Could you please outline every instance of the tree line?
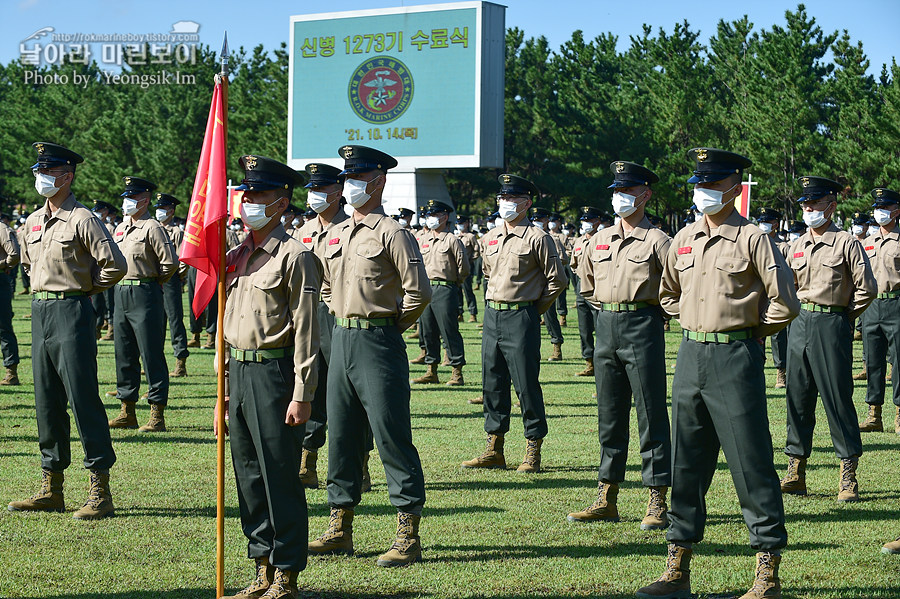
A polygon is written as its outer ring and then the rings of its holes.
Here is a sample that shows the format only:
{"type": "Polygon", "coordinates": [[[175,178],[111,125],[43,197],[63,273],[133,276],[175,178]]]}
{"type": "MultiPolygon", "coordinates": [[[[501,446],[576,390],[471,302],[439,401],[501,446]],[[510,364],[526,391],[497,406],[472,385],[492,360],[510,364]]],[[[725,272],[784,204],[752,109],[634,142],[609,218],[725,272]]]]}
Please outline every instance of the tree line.
{"type": "MultiPolygon", "coordinates": [[[[574,218],[576,207],[590,203],[609,209],[609,162],[628,159],[653,169],[660,177],[649,210],[673,223],[691,205],[687,149],[698,146],[720,147],[745,154],[753,160],[753,206],[772,206],[795,216],[799,176],[813,174],[833,178],[845,186],[838,207],[845,215],[870,206],[869,191],[876,186],[898,187],[900,176],[900,70],[895,59],[871,77],[863,43],[844,31],[825,32],[802,4],[769,29],[756,29],[749,17],[720,22],[707,40],[685,20],[655,31],[647,24],[624,51],[617,50],[618,36],[608,32],[588,41],[579,30],[557,50],[543,36],[529,37],[517,27],[507,30],[504,145],[506,165],[501,169],[450,169],[444,173],[458,211],[481,216],[493,209],[497,174],[506,171],[528,177],[541,188],[543,205],[574,218]]],[[[200,150],[218,56],[209,47],[201,47],[195,64],[178,65],[182,75],[195,74],[193,83],[147,86],[106,84],[97,64],[42,67],[41,74],[76,71],[92,83],[84,86],[26,83],[25,66],[14,60],[0,70],[0,190],[6,205],[38,201],[28,167],[35,161],[31,141],[51,141],[72,147],[87,156],[75,187],[81,199],[116,199],[124,174],[144,176],[184,201],[178,214],[186,212],[200,150]]],[[[269,52],[261,45],[231,54],[232,76],[229,91],[229,153],[252,152],[282,158],[286,156],[288,53],[285,43],[269,52]]],[[[158,67],[134,64],[125,69],[137,75],[158,71],[158,67]]],[[[229,165],[229,177],[239,181],[241,175],[235,159],[229,165]]]]}

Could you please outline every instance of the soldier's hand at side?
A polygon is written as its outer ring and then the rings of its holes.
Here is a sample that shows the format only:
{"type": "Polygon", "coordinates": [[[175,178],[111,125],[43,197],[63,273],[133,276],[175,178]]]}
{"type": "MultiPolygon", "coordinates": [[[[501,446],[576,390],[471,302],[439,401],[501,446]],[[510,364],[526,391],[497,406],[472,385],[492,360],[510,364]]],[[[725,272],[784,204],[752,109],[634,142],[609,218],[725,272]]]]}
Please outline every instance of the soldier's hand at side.
{"type": "Polygon", "coordinates": [[[311,404],[308,402],[290,401],[285,418],[285,424],[294,427],[305,423],[309,420],[311,413],[311,404]]]}
{"type": "MultiPolygon", "coordinates": [[[[224,432],[227,437],[229,433],[228,424],[229,402],[229,397],[224,398],[225,422],[225,428],[224,432]]],[[[214,431],[214,437],[218,438],[218,403],[214,409],[213,429],[214,431]]]]}

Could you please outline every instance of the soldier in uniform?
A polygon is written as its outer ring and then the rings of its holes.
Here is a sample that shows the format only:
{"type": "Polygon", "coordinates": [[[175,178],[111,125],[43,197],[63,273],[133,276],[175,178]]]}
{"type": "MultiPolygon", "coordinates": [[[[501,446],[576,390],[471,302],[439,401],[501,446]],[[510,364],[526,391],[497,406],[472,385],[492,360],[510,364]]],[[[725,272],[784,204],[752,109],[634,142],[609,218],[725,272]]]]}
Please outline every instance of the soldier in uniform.
{"type": "Polygon", "coordinates": [[[398,511],[397,537],[389,550],[377,559],[378,566],[405,566],[421,559],[419,524],[425,497],[424,475],[411,432],[409,371],[402,332],[414,324],[432,297],[421,254],[411,233],[385,214],[381,204],[387,173],[398,161],[383,152],[363,146],[347,145],[338,150],[344,161],[344,195],[354,210],[353,217],[329,230],[324,265],[323,297],[335,316],[328,380],[329,461],[328,468],[328,502],[331,508],[329,527],[309,547],[311,554],[353,553],[352,524],[354,509],[360,500],[365,450],[365,424],[368,419],[384,466],[391,503],[398,511]]]}
{"type": "MultiPolygon", "coordinates": [[[[473,280],[476,268],[481,256],[480,246],[478,238],[471,230],[471,217],[464,215],[457,215],[457,236],[464,246],[469,267],[469,274],[463,282],[460,292],[465,300],[466,308],[469,313],[468,322],[473,323],[477,322],[477,316],[478,312],[477,303],[473,288],[473,280]]],[[[460,297],[459,315],[462,316],[463,303],[460,297]]]]}
{"type": "Polygon", "coordinates": [[[654,583],[637,591],[637,597],[691,597],[690,564],[693,543],[702,541],[706,519],[705,495],[715,472],[720,448],[724,451],[757,560],[755,585],[740,599],[780,598],[780,552],[787,542],[783,504],[775,470],[766,404],[764,353],[759,340],[777,332],[796,316],[799,309],[790,269],[768,238],[735,210],[733,202],[741,193],[742,171],[752,164],[746,157],[718,149],[696,148],[688,153],[697,163],[692,178],[694,201],[704,216],[677,233],[671,245],[660,287],[660,305],[681,323],[683,334],[672,386],[672,485],[667,565],[664,574],[654,583]]]}
{"type": "Polygon", "coordinates": [[[452,374],[447,386],[460,386],[464,384],[462,368],[465,364],[464,344],[459,329],[457,314],[459,306],[459,287],[469,274],[469,259],[463,243],[452,233],[448,231],[448,220],[453,208],[443,202],[430,200],[426,208],[425,219],[428,232],[419,236],[418,242],[431,288],[432,298],[419,320],[421,341],[425,345],[426,374],[412,381],[417,384],[439,384],[437,369],[441,356],[441,340],[447,348],[452,374]]]}
{"type": "MultiPolygon", "coordinates": [[[[569,266],[571,247],[571,240],[561,231],[562,217],[559,213],[550,213],[550,215],[547,225],[547,232],[562,246],[565,257],[561,253],[561,260],[563,261],[564,273],[570,282],[573,278],[573,274],[569,266]]],[[[567,319],[568,309],[566,288],[558,297],[556,301],[556,311],[558,318],[561,327],[567,327],[567,319]]]]}
{"type": "MultiPolygon", "coordinates": [[[[183,289],[183,281],[186,277],[188,267],[183,263],[177,261],[178,267],[177,276],[172,276],[163,286],[163,292],[165,313],[168,320],[171,343],[176,361],[176,367],[169,375],[176,378],[187,376],[186,361],[189,355],[184,318],[183,301],[182,297],[183,289]]],[[[184,234],[180,227],[174,223],[174,217],[175,207],[180,204],[180,200],[169,194],[158,193],[156,197],[157,201],[154,206],[156,219],[162,224],[169,237],[176,254],[176,261],[181,250],[184,234]]]]}
{"type": "Polygon", "coordinates": [[[229,347],[228,405],[232,455],[239,500],[242,529],[248,540],[248,557],[256,562],[256,577],[249,586],[230,598],[296,599],[298,595],[297,576],[306,566],[308,526],[306,497],[298,473],[303,433],[318,382],[319,327],[316,312],[323,271],[318,259],[285,231],[279,217],[290,201],[294,187],[304,184],[302,176],[284,164],[261,156],[247,155],[238,160],[246,175],[238,189],[242,191],[241,217],[251,230],[251,235],[226,255],[226,297],[223,338],[229,347]]]}
{"type": "Polygon", "coordinates": [[[823,177],[804,176],[799,179],[804,194],[798,200],[803,210],[803,219],[810,229],[791,246],[789,263],[793,271],[801,306],[800,316],[792,323],[788,344],[787,375],[787,439],[784,452],[789,456],[788,471],[780,483],[783,493],[805,495],[807,491],[805,479],[806,461],[811,454],[815,419],[816,396],[821,396],[836,453],[841,462],[838,501],[855,501],[859,499],[856,471],[862,451],[862,444],[852,397],[852,330],[849,323],[863,312],[875,298],[877,285],[863,247],[850,233],[840,230],[831,220],[837,206],[837,195],[843,188],[839,183],[823,177]]]}
{"type": "MultiPolygon", "coordinates": [[[[778,237],[779,224],[783,217],[781,213],[775,209],[763,207],[757,215],[757,221],[759,229],[770,238],[783,257],[787,260],[790,244],[778,237]]],[[[788,328],[787,326],[771,337],[772,356],[776,372],[776,379],[775,388],[784,388],[786,384],[786,370],[785,372],[787,349],[788,328]]]]}
{"type": "MultiPolygon", "coordinates": [[[[97,330],[97,339],[113,340],[114,287],[100,293],[95,294],[90,298],[96,314],[97,330]],[[101,337],[101,330],[106,329],[106,337],[101,337]]],[[[101,221],[112,236],[114,228],[109,222],[110,217],[117,211],[114,207],[106,202],[102,201],[95,201],[92,211],[101,221]]]]}
{"type": "MultiPolygon", "coordinates": [[[[867,213],[861,212],[855,212],[851,220],[851,232],[857,240],[865,246],[865,241],[869,233],[869,221],[871,217],[867,213]]],[[[854,333],[854,341],[862,341],[862,323],[866,314],[864,313],[853,323],[854,333]]],[[[861,372],[853,376],[853,380],[866,380],[866,372],[864,368],[861,372]]],[[[864,354],[863,358],[865,358],[865,349],[864,354]]]]}
{"type": "Polygon", "coordinates": [[[649,489],[648,507],[641,523],[642,530],[663,529],[668,525],[666,495],[671,482],[671,443],[667,407],[665,349],[662,312],[659,306],[660,279],[667,260],[670,240],[666,234],[649,223],[644,210],[652,195],[651,186],[659,180],[657,175],[641,165],[617,160],[609,166],[614,176],[612,204],[620,222],[595,234],[585,248],[579,267],[582,294],[595,310],[596,343],[593,354],[598,410],[598,432],[601,449],[597,498],[588,508],[568,515],[568,520],[574,522],[619,521],[617,498],[620,484],[625,480],[630,411],[633,397],[638,422],[643,485],[649,489]]]}
{"type": "MultiPolygon", "coordinates": [[[[543,313],[543,320],[550,338],[552,349],[548,361],[559,361],[563,359],[561,350],[564,340],[558,315],[558,310],[550,310],[543,313]]],[[[548,232],[551,213],[546,209],[539,207],[533,207],[531,211],[532,224],[541,231],[548,232]]],[[[561,264],[568,264],[568,256],[563,243],[559,238],[552,235],[550,237],[554,245],[561,264]]],[[[567,276],[563,267],[562,277],[567,276]]]]}
{"type": "Polygon", "coordinates": [[[787,233],[788,231],[788,243],[791,244],[798,239],[805,233],[807,229],[807,225],[802,221],[791,221],[788,226],[787,233]]]}
{"type": "Polygon", "coordinates": [[[20,247],[15,233],[8,225],[4,224],[0,226],[0,348],[6,373],[3,379],[0,379],[0,385],[7,385],[16,386],[20,384],[17,372],[17,368],[20,361],[17,338],[13,329],[13,322],[12,298],[14,291],[16,270],[20,262],[20,247]]]}
{"type": "Polygon", "coordinates": [[[100,221],[85,207],[76,200],[71,188],[81,156],[63,146],[37,141],[38,160],[32,167],[36,190],[47,199],[43,207],[32,213],[26,221],[21,257],[32,282],[32,359],[39,447],[41,451],[42,480],[40,490],[29,499],[9,503],[10,511],[64,511],[64,472],[71,462],[70,423],[66,408],[71,406],[85,453],[84,465],[90,472],[90,487],[87,503],[72,516],[77,519],[96,519],[112,515],[114,510],[109,483],[109,471],[116,459],[102,402],[99,397],[94,312],[89,297],[113,285],[126,274],[126,260],[100,221]]]}
{"type": "Polygon", "coordinates": [[[167,231],[159,221],[151,218],[148,212],[155,184],[141,178],[129,176],[124,178],[125,186],[123,205],[124,222],[117,226],[113,237],[125,256],[128,264],[127,275],[116,285],[115,342],[117,397],[121,402],[121,413],[109,421],[110,428],[137,428],[136,404],[140,396],[141,363],[146,373],[151,413],[147,424],[140,428],[140,432],[162,432],[166,430],[164,411],[168,400],[169,378],[165,357],[165,318],[162,286],[177,272],[177,257],[167,231]]]}
{"type": "MultiPolygon", "coordinates": [[[[349,218],[344,209],[345,201],[342,195],[343,176],[340,169],[321,163],[306,164],[305,170],[309,177],[307,202],[318,218],[306,222],[296,233],[295,238],[316,254],[320,261],[324,263],[329,230],[349,218]]],[[[327,425],[327,389],[328,365],[330,361],[332,331],[334,327],[334,317],[326,303],[320,297],[317,312],[321,338],[318,365],[318,373],[320,384],[317,388],[311,407],[310,419],[306,423],[300,467],[300,478],[306,488],[319,488],[317,467],[318,450],[325,445],[327,425]]],[[[369,491],[371,487],[368,467],[369,455],[373,447],[371,428],[367,428],[366,452],[364,462],[362,493],[369,491]]]]}
{"type": "Polygon", "coordinates": [[[870,193],[874,199],[874,217],[879,227],[874,234],[864,240],[864,248],[877,282],[877,297],[861,317],[863,334],[864,356],[868,377],[866,399],[868,410],[867,418],[859,424],[859,432],[880,432],[884,430],[882,415],[885,393],[885,368],[888,361],[895,366],[892,370],[892,399],[896,410],[895,423],[895,433],[900,434],[900,361],[900,228],[896,225],[900,211],[900,194],[887,188],[876,188],[870,193]]]}
{"type": "Polygon", "coordinates": [[[594,309],[580,293],[581,285],[579,271],[585,253],[585,249],[596,232],[601,216],[601,211],[597,208],[585,205],[581,210],[580,220],[581,224],[580,230],[581,234],[574,242],[570,256],[570,266],[573,273],[573,281],[582,355],[586,365],[584,370],[576,374],[576,376],[593,377],[595,373],[593,360],[595,323],[594,309]]]}
{"type": "Polygon", "coordinates": [[[494,468],[505,469],[504,440],[510,426],[511,401],[510,384],[514,386],[521,405],[526,449],[523,461],[517,471],[531,473],[540,472],[542,443],[547,434],[547,426],[542,389],[539,381],[540,365],[540,314],[552,313],[550,309],[566,284],[556,242],[529,221],[528,215],[535,197],[539,197],[539,189],[527,179],[510,174],[503,174],[498,178],[501,185],[498,200],[501,223],[483,237],[483,254],[486,282],[485,294],[486,302],[482,343],[482,377],[484,424],[487,440],[485,451],[480,456],[462,463],[463,468],[494,468]]]}
{"type": "Polygon", "coordinates": [[[412,231],[411,224],[412,218],[415,214],[414,211],[407,208],[400,208],[397,215],[394,216],[395,220],[397,221],[401,228],[412,231]]]}

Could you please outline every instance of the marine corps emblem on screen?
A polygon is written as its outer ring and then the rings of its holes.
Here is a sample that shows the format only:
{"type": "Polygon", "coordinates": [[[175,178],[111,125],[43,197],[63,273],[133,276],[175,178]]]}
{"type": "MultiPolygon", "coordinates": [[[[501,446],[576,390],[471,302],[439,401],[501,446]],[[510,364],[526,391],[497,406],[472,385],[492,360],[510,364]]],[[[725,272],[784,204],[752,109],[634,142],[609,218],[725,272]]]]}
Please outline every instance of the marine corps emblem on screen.
{"type": "Polygon", "coordinates": [[[400,117],[408,108],[413,96],[413,78],[408,68],[399,60],[386,56],[379,56],[366,61],[353,71],[348,88],[349,101],[355,113],[366,122],[377,124],[389,123],[400,117]]]}

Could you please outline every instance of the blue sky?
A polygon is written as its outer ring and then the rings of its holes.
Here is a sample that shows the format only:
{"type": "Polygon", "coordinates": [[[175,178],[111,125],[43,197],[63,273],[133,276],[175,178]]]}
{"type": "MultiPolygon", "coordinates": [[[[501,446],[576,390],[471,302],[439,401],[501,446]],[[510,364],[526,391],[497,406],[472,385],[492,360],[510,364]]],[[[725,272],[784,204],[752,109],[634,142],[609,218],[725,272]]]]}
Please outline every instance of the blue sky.
{"type": "MultiPolygon", "coordinates": [[[[62,33],[165,33],[170,31],[174,22],[185,20],[200,23],[200,42],[220,49],[223,31],[227,29],[230,46],[250,48],[262,42],[267,49],[287,40],[289,16],[300,14],[439,3],[428,0],[329,0],[325,1],[287,0],[192,2],[185,0],[81,0],[77,1],[43,0],[4,0],[5,14],[0,23],[0,61],[4,63],[19,57],[19,42],[40,28],[49,26],[62,33]]],[[[643,23],[671,31],[674,23],[686,19],[705,41],[713,34],[718,19],[734,20],[747,13],[757,30],[784,23],[784,11],[796,9],[797,1],[755,0],[743,3],[705,0],[683,2],[665,0],[507,0],[507,25],[522,28],[528,36],[546,35],[554,49],[570,38],[573,30],[581,28],[588,39],[607,31],[619,36],[620,51],[629,45],[629,35],[639,35],[643,23]]],[[[897,53],[897,29],[900,24],[900,0],[807,0],[804,5],[826,32],[847,29],[854,40],[861,40],[871,62],[870,73],[877,76],[883,63],[889,63],[897,53]]]]}

